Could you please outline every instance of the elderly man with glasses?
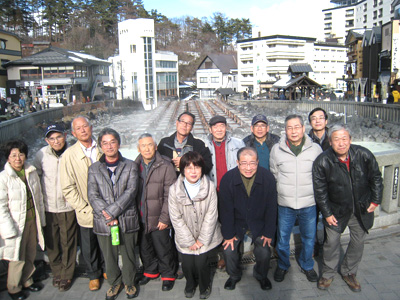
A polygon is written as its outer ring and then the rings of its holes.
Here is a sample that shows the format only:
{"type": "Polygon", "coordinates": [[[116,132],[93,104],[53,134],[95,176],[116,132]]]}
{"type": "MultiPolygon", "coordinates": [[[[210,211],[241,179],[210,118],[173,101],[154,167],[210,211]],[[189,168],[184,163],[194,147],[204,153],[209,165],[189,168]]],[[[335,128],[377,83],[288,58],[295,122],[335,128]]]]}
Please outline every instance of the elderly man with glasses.
{"type": "Polygon", "coordinates": [[[277,181],[278,203],[278,229],[276,249],[279,257],[278,261],[278,265],[274,274],[274,280],[280,282],[284,280],[285,275],[288,271],[290,264],[289,256],[290,254],[290,236],[296,220],[297,219],[299,223],[300,234],[302,242],[302,249],[298,261],[302,272],[306,274],[307,279],[312,282],[316,282],[319,278],[314,270],[313,251],[316,232],[316,203],[314,197],[312,175],[312,166],[314,161],[322,151],[320,147],[309,138],[305,133],[305,127],[302,117],[298,115],[289,115],[285,120],[285,134],[280,138],[280,143],[275,145],[272,149],[270,159],[270,163],[271,171],[277,181]]]}
{"type": "Polygon", "coordinates": [[[242,272],[240,265],[239,245],[244,239],[245,235],[251,238],[254,244],[254,253],[256,260],[253,272],[253,276],[259,281],[262,290],[268,290],[272,288],[271,282],[267,277],[270,261],[271,254],[270,247],[276,231],[277,200],[276,189],[276,183],[273,176],[270,171],[259,167],[259,162],[256,149],[249,147],[244,147],[239,150],[237,154],[237,167],[227,172],[221,180],[219,198],[219,214],[223,238],[224,254],[227,272],[230,276],[226,282],[224,288],[228,290],[234,290],[237,282],[241,280],[242,272]]]}

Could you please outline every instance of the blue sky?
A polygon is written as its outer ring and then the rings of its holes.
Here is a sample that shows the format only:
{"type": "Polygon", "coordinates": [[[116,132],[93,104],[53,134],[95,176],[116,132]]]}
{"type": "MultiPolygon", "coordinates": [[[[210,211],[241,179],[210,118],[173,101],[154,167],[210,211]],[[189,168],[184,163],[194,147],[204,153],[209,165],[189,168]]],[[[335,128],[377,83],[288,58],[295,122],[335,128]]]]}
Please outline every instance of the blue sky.
{"type": "Polygon", "coordinates": [[[262,29],[263,35],[276,34],[285,34],[315,37],[323,37],[323,16],[322,9],[334,7],[329,0],[250,0],[243,1],[235,0],[142,0],[146,10],[154,9],[170,18],[186,16],[200,17],[212,17],[214,12],[221,12],[230,18],[249,18],[253,25],[258,26],[262,29]]]}

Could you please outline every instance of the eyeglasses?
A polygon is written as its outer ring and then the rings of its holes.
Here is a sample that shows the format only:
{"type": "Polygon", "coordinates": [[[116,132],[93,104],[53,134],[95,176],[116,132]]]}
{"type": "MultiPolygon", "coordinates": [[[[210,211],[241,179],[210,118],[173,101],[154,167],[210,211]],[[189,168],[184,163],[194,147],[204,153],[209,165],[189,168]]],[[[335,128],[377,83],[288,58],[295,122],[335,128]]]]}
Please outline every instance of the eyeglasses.
{"type": "Polygon", "coordinates": [[[103,142],[101,143],[102,147],[107,147],[111,145],[113,147],[117,145],[118,143],[118,141],[117,140],[113,140],[109,142],[103,142]]]}
{"type": "Polygon", "coordinates": [[[193,126],[193,123],[184,121],[183,120],[179,120],[177,121],[183,125],[185,125],[191,127],[193,126]]]}
{"type": "Polygon", "coordinates": [[[64,136],[56,136],[58,137],[47,138],[47,139],[50,143],[54,143],[57,139],[58,142],[64,139],[64,136]]]}
{"type": "Polygon", "coordinates": [[[303,126],[297,125],[293,127],[286,127],[286,130],[289,131],[297,131],[301,129],[302,129],[303,126]]]}
{"type": "Polygon", "coordinates": [[[18,153],[20,154],[13,154],[9,156],[9,159],[15,160],[18,159],[22,159],[26,157],[27,156],[23,153],[18,153]]]}
{"type": "Polygon", "coordinates": [[[250,162],[239,162],[239,166],[243,168],[251,167],[249,168],[253,169],[256,168],[258,164],[258,162],[254,161],[250,162]]]}
{"type": "Polygon", "coordinates": [[[312,121],[321,120],[325,120],[325,116],[322,116],[318,117],[314,116],[309,119],[312,121]]]}
{"type": "Polygon", "coordinates": [[[186,170],[189,171],[196,171],[196,172],[201,170],[201,167],[199,166],[192,166],[188,167],[185,167],[185,172],[186,170]]]}

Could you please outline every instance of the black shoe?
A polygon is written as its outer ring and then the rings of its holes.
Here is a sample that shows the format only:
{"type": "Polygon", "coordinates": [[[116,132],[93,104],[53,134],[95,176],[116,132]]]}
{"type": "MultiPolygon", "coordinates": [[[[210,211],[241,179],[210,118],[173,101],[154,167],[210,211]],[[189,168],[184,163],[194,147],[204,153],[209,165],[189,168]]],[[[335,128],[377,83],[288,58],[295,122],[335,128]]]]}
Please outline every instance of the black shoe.
{"type": "Polygon", "coordinates": [[[169,280],[163,280],[162,289],[162,291],[168,291],[172,290],[172,289],[174,286],[175,281],[169,280]]]}
{"type": "Polygon", "coordinates": [[[43,287],[40,284],[34,283],[33,284],[27,287],[25,287],[22,289],[28,290],[32,292],[36,292],[40,291],[43,287]]]}
{"type": "Polygon", "coordinates": [[[196,289],[194,288],[193,290],[189,291],[188,292],[185,288],[184,293],[186,298],[193,298],[193,297],[195,293],[196,289]]]}
{"type": "Polygon", "coordinates": [[[143,277],[142,279],[138,281],[139,285],[145,285],[150,282],[151,278],[147,277],[148,276],[143,276],[143,277]]]}
{"type": "Polygon", "coordinates": [[[265,279],[259,280],[260,286],[262,290],[268,290],[272,289],[272,285],[269,279],[267,278],[265,279]]]}
{"type": "Polygon", "coordinates": [[[305,274],[308,280],[308,281],[313,282],[317,282],[318,280],[318,276],[316,272],[312,269],[307,271],[301,268],[301,272],[305,274]]]}
{"type": "Polygon", "coordinates": [[[274,274],[274,280],[277,282],[281,282],[283,281],[285,276],[288,271],[289,270],[280,269],[282,268],[277,267],[274,274]]]}
{"type": "Polygon", "coordinates": [[[208,299],[211,294],[211,286],[209,286],[206,290],[205,292],[200,294],[200,299],[208,299]]]}
{"type": "Polygon", "coordinates": [[[236,283],[240,281],[240,278],[239,280],[235,280],[230,277],[226,282],[224,286],[224,289],[229,290],[234,290],[236,285],[236,283]]]}
{"type": "Polygon", "coordinates": [[[21,292],[10,294],[12,293],[8,293],[10,297],[14,300],[23,300],[27,298],[26,294],[22,291],[19,291],[21,292]]]}

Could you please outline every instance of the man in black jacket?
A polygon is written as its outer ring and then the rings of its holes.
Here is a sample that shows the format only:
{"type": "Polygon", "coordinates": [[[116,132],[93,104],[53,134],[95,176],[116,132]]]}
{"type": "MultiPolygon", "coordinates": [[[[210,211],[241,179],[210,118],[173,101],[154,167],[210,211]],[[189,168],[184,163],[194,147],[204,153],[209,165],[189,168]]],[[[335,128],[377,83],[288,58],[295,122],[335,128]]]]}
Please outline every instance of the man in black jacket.
{"type": "Polygon", "coordinates": [[[193,128],[195,121],[195,117],[192,113],[188,112],[184,112],[180,114],[176,122],[176,132],[172,135],[168,137],[163,138],[160,142],[157,148],[159,153],[170,158],[175,166],[178,176],[179,174],[179,166],[180,158],[186,153],[190,151],[194,151],[199,153],[203,158],[205,162],[205,174],[207,174],[211,171],[212,167],[211,153],[208,148],[202,140],[194,138],[191,132],[193,128]]]}
{"type": "Polygon", "coordinates": [[[340,236],[348,226],[350,231],[350,241],[340,269],[342,277],[352,291],[357,292],[361,291],[361,287],[356,278],[357,269],[363,254],[365,235],[372,226],[374,218],[374,211],[381,202],[383,187],[381,174],[376,160],[373,154],[366,148],[351,144],[351,135],[348,128],[343,125],[334,125],[329,131],[329,140],[332,147],[320,155],[315,161],[313,167],[313,182],[316,201],[324,217],[323,221],[326,229],[327,238],[323,248],[323,265],[321,278],[318,282],[318,288],[324,290],[330,286],[338,266],[340,253],[340,236]]]}
{"type": "Polygon", "coordinates": [[[328,116],[324,109],[317,107],[310,112],[308,118],[310,124],[312,128],[308,134],[313,141],[314,142],[320,145],[323,151],[327,150],[330,146],[328,135],[328,130],[327,126],[328,120],[328,116]]]}
{"type": "Polygon", "coordinates": [[[254,244],[254,253],[256,260],[253,272],[254,277],[260,282],[260,285],[263,290],[268,290],[272,288],[271,282],[267,277],[271,255],[270,248],[271,244],[276,232],[277,200],[276,183],[273,175],[267,170],[258,166],[258,159],[256,149],[249,147],[244,147],[239,150],[237,154],[238,162],[238,167],[227,172],[222,179],[220,185],[219,212],[222,234],[224,238],[223,246],[227,272],[230,276],[225,284],[224,288],[228,290],[234,290],[236,283],[240,281],[242,273],[241,269],[239,265],[240,261],[238,248],[245,235],[251,238],[254,244]]]}

